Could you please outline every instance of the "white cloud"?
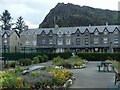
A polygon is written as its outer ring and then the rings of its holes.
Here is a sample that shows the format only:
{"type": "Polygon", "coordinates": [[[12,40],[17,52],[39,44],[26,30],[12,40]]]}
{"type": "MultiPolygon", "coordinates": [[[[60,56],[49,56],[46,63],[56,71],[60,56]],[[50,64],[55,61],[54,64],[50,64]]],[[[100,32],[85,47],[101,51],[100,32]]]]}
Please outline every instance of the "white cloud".
{"type": "Polygon", "coordinates": [[[25,24],[29,26],[29,28],[38,28],[40,26],[38,25],[37,25],[29,21],[24,22],[27,23],[25,24]]]}

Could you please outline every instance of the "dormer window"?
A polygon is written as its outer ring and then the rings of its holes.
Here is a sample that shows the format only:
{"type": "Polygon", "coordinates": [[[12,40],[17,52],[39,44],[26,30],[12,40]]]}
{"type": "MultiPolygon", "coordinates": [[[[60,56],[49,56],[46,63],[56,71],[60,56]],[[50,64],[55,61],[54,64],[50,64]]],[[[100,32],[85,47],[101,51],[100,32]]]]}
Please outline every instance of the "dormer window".
{"type": "Polygon", "coordinates": [[[95,31],[94,35],[95,33],[96,37],[98,35],[98,31],[95,31]]]}
{"type": "Polygon", "coordinates": [[[4,38],[7,38],[7,34],[4,34],[4,38]]]}
{"type": "Polygon", "coordinates": [[[62,37],[62,33],[63,34],[60,30],[58,33],[59,38],[60,37],[62,37]]]}
{"type": "Polygon", "coordinates": [[[106,31],[105,30],[104,35],[107,35],[109,33],[106,31]]]}
{"type": "Polygon", "coordinates": [[[34,47],[36,44],[36,40],[34,40],[33,43],[34,47]]]}
{"type": "Polygon", "coordinates": [[[36,32],[34,32],[33,35],[33,37],[36,37],[36,32]]]}
{"type": "Polygon", "coordinates": [[[67,34],[68,37],[70,37],[70,31],[68,31],[67,34]]]}
{"type": "Polygon", "coordinates": [[[77,29],[76,34],[77,37],[81,36],[80,35],[80,33],[79,29],[77,29]]]}
{"type": "Polygon", "coordinates": [[[87,28],[84,33],[85,36],[89,36],[89,32],[87,28]]]}
{"type": "Polygon", "coordinates": [[[108,32],[105,28],[104,35],[107,35],[108,33],[108,32]]]}
{"type": "Polygon", "coordinates": [[[115,29],[114,34],[118,34],[118,30],[116,30],[115,29]]]}
{"type": "Polygon", "coordinates": [[[29,32],[27,32],[26,35],[27,38],[29,33],[29,32]]]}
{"type": "Polygon", "coordinates": [[[52,34],[49,35],[52,37],[52,34]]]}

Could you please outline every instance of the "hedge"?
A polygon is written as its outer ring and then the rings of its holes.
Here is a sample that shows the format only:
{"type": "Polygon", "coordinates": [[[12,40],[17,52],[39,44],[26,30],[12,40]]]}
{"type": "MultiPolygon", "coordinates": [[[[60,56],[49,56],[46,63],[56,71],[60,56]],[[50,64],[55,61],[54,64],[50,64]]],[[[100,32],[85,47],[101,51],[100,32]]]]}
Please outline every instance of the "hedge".
{"type": "Polygon", "coordinates": [[[108,60],[112,59],[115,60],[120,61],[120,53],[83,53],[77,52],[76,55],[80,57],[89,61],[102,61],[110,59],[108,60]]]}
{"type": "Polygon", "coordinates": [[[65,59],[70,58],[72,55],[73,54],[69,51],[65,51],[67,52],[59,53],[2,53],[2,58],[3,56],[5,60],[17,60],[25,58],[28,58],[32,60],[33,58],[39,55],[44,56],[45,58],[45,54],[48,58],[48,60],[51,60],[55,57],[59,56],[65,59]]]}

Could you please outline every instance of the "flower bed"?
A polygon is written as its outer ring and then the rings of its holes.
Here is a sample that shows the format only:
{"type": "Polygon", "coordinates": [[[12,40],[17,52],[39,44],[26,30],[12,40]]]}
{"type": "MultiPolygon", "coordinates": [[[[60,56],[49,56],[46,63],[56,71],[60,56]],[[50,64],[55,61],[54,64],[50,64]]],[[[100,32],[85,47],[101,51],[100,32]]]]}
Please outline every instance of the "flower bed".
{"type": "Polygon", "coordinates": [[[73,73],[65,69],[57,69],[53,68],[46,71],[47,70],[43,71],[34,71],[26,75],[22,75],[21,77],[20,73],[25,69],[23,68],[19,68],[15,70],[10,70],[4,71],[0,73],[0,80],[2,84],[2,85],[1,89],[14,88],[12,89],[17,88],[29,88],[33,90],[33,89],[46,88],[57,88],[61,86],[65,86],[63,85],[72,77],[73,73]]]}
{"type": "Polygon", "coordinates": [[[87,60],[76,57],[75,57],[68,59],[64,60],[63,58],[58,57],[54,59],[53,58],[53,63],[56,67],[57,66],[70,69],[72,68],[73,69],[79,69],[77,68],[81,69],[79,68],[85,68],[86,67],[86,63],[89,62],[87,60]]]}

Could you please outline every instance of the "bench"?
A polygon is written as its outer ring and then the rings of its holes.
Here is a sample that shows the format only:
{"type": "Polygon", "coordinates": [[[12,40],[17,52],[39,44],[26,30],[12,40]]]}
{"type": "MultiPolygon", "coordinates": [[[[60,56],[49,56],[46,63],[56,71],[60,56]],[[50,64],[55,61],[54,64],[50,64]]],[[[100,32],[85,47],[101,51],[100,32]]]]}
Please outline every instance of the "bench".
{"type": "Polygon", "coordinates": [[[100,71],[101,66],[102,67],[101,63],[100,65],[97,65],[98,69],[99,73],[100,71]]]}
{"type": "Polygon", "coordinates": [[[116,71],[115,72],[115,86],[119,80],[120,82],[120,73],[116,71]]]}
{"type": "Polygon", "coordinates": [[[102,63],[97,65],[99,73],[100,72],[102,67],[104,72],[106,71],[109,72],[110,70],[109,69],[110,66],[112,70],[111,71],[114,71],[114,66],[109,62],[100,62],[102,63]]]}

